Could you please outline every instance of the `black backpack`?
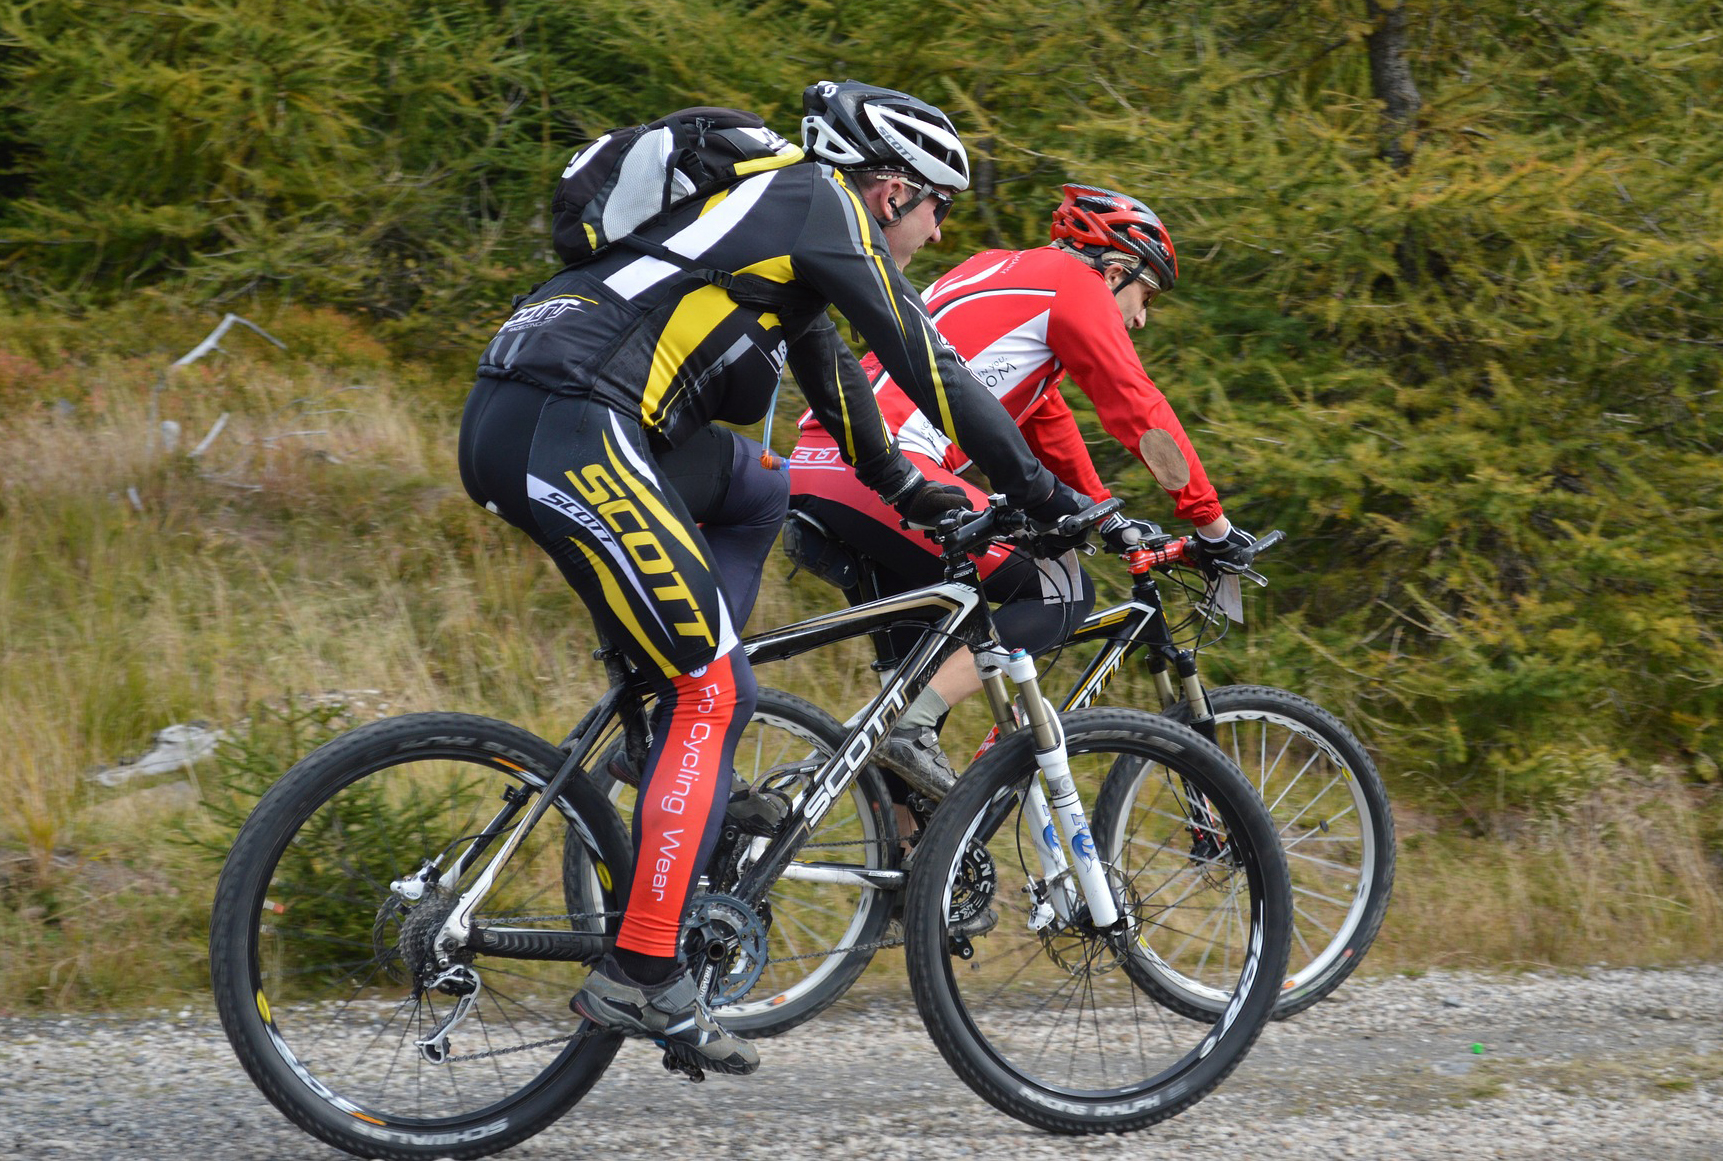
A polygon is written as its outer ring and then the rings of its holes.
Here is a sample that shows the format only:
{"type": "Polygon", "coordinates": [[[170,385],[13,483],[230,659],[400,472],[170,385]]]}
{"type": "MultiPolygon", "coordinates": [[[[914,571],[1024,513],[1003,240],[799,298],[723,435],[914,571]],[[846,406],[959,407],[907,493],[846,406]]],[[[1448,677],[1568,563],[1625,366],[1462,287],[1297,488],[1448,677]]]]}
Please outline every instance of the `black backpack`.
{"type": "MultiPolygon", "coordinates": [[[[803,150],[767,127],[758,115],[730,108],[696,107],[678,111],[650,123],[612,130],[576,152],[562,175],[551,203],[554,250],[567,265],[579,265],[623,239],[635,242],[630,236],[686,200],[705,197],[750,175],[796,163],[804,158],[803,150]]],[[[663,257],[654,246],[648,252],[663,257]]]]}

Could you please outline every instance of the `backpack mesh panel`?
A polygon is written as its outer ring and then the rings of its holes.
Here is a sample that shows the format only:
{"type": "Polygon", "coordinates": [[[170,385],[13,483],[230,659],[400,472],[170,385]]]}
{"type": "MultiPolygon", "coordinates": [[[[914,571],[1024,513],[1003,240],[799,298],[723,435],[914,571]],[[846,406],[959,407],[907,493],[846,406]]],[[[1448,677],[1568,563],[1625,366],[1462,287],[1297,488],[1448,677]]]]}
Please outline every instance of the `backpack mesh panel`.
{"type": "Polygon", "coordinates": [[[640,136],[629,148],[620,165],[618,179],[604,207],[601,232],[608,241],[624,236],[662,209],[663,203],[665,166],[672,143],[672,130],[661,128],[640,136]]]}

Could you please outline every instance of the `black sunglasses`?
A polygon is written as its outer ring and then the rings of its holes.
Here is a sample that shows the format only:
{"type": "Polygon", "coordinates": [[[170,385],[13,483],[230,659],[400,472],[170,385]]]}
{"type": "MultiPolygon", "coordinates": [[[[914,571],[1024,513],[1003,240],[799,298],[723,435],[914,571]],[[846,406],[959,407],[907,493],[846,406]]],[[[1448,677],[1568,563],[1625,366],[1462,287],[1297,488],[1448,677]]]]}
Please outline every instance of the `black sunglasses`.
{"type": "Polygon", "coordinates": [[[943,224],[954,203],[954,197],[930,185],[919,183],[895,174],[907,185],[917,190],[917,194],[899,213],[906,214],[913,210],[923,201],[930,197],[935,200],[934,219],[936,226],[943,224]]]}

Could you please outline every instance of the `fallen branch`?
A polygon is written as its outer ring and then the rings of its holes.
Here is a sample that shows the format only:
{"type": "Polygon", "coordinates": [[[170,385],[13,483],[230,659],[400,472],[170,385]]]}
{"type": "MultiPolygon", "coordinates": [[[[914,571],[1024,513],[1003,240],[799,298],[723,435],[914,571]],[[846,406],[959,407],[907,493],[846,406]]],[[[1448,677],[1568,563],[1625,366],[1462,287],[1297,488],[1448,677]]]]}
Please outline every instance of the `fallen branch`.
{"type": "Polygon", "coordinates": [[[210,430],[197,446],[188,453],[190,458],[199,458],[224,428],[229,418],[229,412],[223,412],[215,422],[210,430]]]}
{"type": "Polygon", "coordinates": [[[285,350],[287,345],[247,319],[230,312],[204,340],[170,366],[175,367],[188,365],[213,350],[218,350],[220,340],[234,324],[238,323],[250,329],[268,341],[285,350]]]}

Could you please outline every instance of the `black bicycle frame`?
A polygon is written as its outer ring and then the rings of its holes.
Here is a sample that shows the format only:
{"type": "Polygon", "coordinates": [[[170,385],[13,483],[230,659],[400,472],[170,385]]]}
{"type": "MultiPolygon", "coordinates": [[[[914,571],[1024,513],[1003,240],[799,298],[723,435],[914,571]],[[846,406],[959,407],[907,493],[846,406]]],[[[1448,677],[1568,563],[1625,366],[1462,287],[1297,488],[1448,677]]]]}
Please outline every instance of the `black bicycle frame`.
{"type": "Polygon", "coordinates": [[[820,768],[790,821],[771,841],[735,887],[735,894],[750,904],[760,901],[840,795],[846,792],[879,743],[927,685],[944,661],[964,646],[977,650],[998,648],[992,628],[991,611],[975,579],[974,563],[964,558],[945,582],[825,614],[745,639],[742,644],[752,663],[762,664],[785,659],[831,644],[907,623],[925,624],[924,634],[900,667],[863,711],[842,748],[820,768]]]}
{"type": "MultiPolygon", "coordinates": [[[[967,521],[953,514],[948,520],[943,548],[946,576],[940,583],[841,609],[747,638],[740,644],[752,663],[763,664],[792,657],[838,642],[869,634],[881,641],[885,630],[905,624],[922,624],[923,632],[915,647],[861,714],[841,749],[822,765],[785,826],[778,831],[735,886],[733,894],[751,906],[759,903],[836,801],[850,787],[878,745],[931,680],[945,660],[961,648],[1002,653],[971,551],[998,533],[996,508],[967,521]]],[[[508,841],[511,845],[534,826],[562,786],[598,744],[605,724],[620,715],[632,739],[639,722],[645,680],[630,668],[619,650],[599,650],[613,684],[561,744],[569,753],[522,824],[515,824],[508,841]]],[[[579,933],[473,929],[473,947],[496,954],[530,958],[592,960],[605,937],[579,933]]],[[[1116,499],[1079,516],[1089,523],[1119,506],[1116,499]]],[[[487,846],[495,835],[480,836],[487,846]]]]}
{"type": "Polygon", "coordinates": [[[1213,741],[1213,719],[1197,671],[1195,651],[1180,648],[1174,643],[1160,595],[1151,575],[1137,577],[1130,601],[1091,614],[1068,638],[1067,645],[1103,641],[1106,645],[1089,663],[1065,699],[1062,709],[1067,712],[1093,704],[1131,653],[1142,647],[1153,652],[1147,665],[1164,709],[1180,696],[1168,669],[1175,675],[1192,709],[1192,726],[1213,741]]]}

